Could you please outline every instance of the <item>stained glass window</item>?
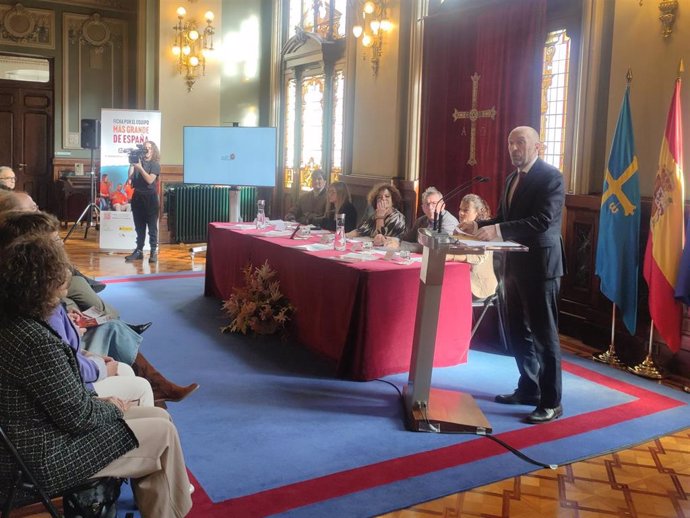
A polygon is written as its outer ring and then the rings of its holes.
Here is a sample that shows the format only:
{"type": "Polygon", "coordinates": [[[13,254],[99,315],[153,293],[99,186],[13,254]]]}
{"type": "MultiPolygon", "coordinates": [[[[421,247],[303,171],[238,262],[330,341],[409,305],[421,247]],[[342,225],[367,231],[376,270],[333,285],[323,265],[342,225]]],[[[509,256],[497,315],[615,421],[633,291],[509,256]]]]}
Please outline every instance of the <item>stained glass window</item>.
{"type": "MultiPolygon", "coordinates": [[[[285,135],[284,142],[284,189],[290,191],[293,198],[299,191],[311,189],[311,174],[314,169],[322,169],[330,180],[336,179],[341,172],[343,159],[344,60],[344,53],[329,63],[324,62],[322,56],[309,63],[300,58],[295,66],[290,66],[289,55],[286,61],[285,76],[284,109],[283,120],[285,135]]],[[[289,34],[295,36],[295,26],[308,34],[316,32],[319,36],[310,38],[319,42],[339,40],[340,47],[344,52],[345,16],[347,0],[287,0],[287,15],[289,19],[289,34]]],[[[304,36],[292,37],[298,52],[304,36]]]]}
{"type": "Polygon", "coordinates": [[[571,41],[564,30],[549,32],[544,50],[541,114],[541,140],[543,144],[543,159],[549,163],[563,171],[565,159],[565,145],[567,114],[569,70],[570,58],[570,45],[571,41]]]}
{"type": "Polygon", "coordinates": [[[305,31],[316,32],[325,38],[339,39],[345,37],[346,19],[346,8],[347,0],[291,0],[289,10],[289,23],[291,34],[294,34],[295,27],[300,27],[305,31]],[[333,34],[329,35],[331,15],[333,18],[333,34]],[[333,12],[330,11],[331,3],[333,6],[333,12]],[[313,29],[316,25],[316,31],[313,29]]]}

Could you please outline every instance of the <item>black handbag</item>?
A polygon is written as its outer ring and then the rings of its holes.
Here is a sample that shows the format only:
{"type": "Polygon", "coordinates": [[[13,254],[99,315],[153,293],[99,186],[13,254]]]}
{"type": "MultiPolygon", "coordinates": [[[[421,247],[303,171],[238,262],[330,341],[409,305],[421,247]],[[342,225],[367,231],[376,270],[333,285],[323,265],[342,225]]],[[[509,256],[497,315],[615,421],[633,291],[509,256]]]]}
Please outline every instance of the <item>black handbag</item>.
{"type": "Polygon", "coordinates": [[[84,484],[76,488],[66,491],[63,495],[63,509],[65,518],[116,518],[117,512],[116,502],[120,495],[120,489],[123,479],[110,477],[105,477],[91,480],[84,484]]]}

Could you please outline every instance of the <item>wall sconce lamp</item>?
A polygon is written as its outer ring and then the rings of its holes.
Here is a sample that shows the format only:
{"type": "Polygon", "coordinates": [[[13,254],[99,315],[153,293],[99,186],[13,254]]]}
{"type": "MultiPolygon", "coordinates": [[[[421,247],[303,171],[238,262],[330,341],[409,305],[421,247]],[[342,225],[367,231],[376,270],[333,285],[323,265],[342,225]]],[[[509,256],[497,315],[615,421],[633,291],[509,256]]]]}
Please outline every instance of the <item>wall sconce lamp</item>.
{"type": "Polygon", "coordinates": [[[214,15],[210,10],[205,13],[206,26],[200,32],[194,19],[185,19],[187,13],[185,7],[179,7],[177,11],[178,23],[173,27],[175,35],[172,52],[177,59],[177,65],[178,73],[184,76],[188,92],[191,92],[193,86],[198,77],[205,75],[205,66],[206,60],[214,49],[213,44],[213,36],[216,30],[213,26],[214,15]]]}
{"type": "Polygon", "coordinates": [[[356,24],[352,27],[352,31],[355,37],[361,42],[364,47],[370,49],[371,54],[370,59],[372,65],[373,75],[377,76],[383,45],[383,35],[393,29],[393,24],[387,17],[388,0],[368,0],[364,2],[358,2],[358,8],[359,12],[356,20],[356,24]]]}
{"type": "MultiPolygon", "coordinates": [[[[678,0],[660,0],[658,6],[660,13],[659,19],[662,24],[662,33],[664,38],[668,38],[672,33],[676,12],[679,6],[678,0]]],[[[643,6],[643,0],[639,0],[639,5],[643,6]]]]}

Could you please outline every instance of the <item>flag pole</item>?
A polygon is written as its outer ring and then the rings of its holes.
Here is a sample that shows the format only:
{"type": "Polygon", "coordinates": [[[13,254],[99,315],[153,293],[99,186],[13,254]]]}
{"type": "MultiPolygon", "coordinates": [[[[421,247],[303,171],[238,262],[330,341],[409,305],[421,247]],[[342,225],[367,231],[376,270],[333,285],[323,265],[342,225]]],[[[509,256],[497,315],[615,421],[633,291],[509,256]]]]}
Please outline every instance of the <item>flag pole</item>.
{"type": "Polygon", "coordinates": [[[624,367],[617,355],[615,349],[615,326],[616,308],[616,304],[612,303],[612,310],[611,333],[611,338],[608,350],[604,352],[592,355],[594,360],[602,363],[606,363],[615,367],[620,368],[624,367]]]}
{"type": "Polygon", "coordinates": [[[652,379],[661,379],[664,377],[654,363],[652,352],[653,344],[654,321],[651,319],[650,326],[650,331],[648,347],[648,352],[646,358],[639,364],[628,368],[631,372],[637,375],[652,379]]]}

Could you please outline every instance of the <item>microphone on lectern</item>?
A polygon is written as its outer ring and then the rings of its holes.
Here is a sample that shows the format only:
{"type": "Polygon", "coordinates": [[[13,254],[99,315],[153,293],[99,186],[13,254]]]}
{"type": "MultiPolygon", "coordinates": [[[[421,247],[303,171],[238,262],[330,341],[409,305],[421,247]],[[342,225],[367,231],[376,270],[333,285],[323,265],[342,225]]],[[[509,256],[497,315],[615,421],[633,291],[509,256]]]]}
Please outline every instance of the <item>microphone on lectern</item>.
{"type": "Polygon", "coordinates": [[[490,181],[490,178],[485,176],[475,176],[470,180],[461,184],[450,191],[440,199],[436,206],[434,213],[433,226],[433,230],[436,231],[441,232],[442,228],[442,213],[438,208],[442,206],[441,203],[448,201],[460,194],[465,192],[475,185],[480,183],[484,183],[490,181]]]}

